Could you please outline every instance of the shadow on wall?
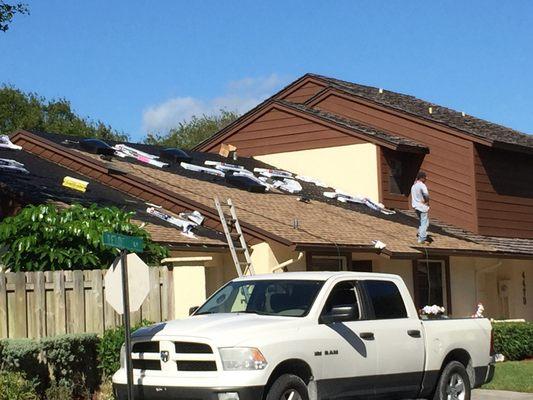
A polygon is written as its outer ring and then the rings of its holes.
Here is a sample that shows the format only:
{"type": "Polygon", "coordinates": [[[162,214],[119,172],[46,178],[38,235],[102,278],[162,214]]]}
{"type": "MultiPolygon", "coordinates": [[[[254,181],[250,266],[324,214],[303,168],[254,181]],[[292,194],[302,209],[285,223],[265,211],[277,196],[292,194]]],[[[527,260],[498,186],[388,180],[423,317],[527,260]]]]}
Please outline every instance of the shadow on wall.
{"type": "MultiPolygon", "coordinates": [[[[499,195],[503,195],[529,198],[533,198],[533,175],[530,168],[533,164],[533,155],[505,151],[488,148],[484,146],[477,146],[476,148],[482,165],[493,188],[499,195]]],[[[480,183],[478,179],[478,189],[480,183]]]]}

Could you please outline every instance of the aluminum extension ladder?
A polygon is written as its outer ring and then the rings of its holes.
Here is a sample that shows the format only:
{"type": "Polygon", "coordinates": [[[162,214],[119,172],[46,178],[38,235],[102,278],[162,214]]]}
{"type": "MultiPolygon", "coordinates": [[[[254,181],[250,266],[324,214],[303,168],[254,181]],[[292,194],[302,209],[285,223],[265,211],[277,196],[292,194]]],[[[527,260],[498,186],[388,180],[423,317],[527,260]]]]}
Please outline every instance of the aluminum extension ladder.
{"type": "Polygon", "coordinates": [[[217,196],[214,200],[225,235],[238,276],[240,277],[244,275],[255,275],[251,258],[237,215],[235,208],[230,198],[227,200],[227,204],[221,204],[217,196]],[[230,217],[229,218],[229,223],[224,212],[223,207],[229,208],[230,217]],[[244,260],[240,259],[238,255],[244,255],[244,260]]]}

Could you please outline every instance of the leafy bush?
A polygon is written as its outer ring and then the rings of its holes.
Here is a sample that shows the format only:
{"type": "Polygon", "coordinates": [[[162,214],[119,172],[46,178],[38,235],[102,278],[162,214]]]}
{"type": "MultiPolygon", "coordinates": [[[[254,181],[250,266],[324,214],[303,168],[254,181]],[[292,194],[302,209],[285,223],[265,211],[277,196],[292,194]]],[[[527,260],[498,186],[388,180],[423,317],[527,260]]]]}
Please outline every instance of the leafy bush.
{"type": "Polygon", "coordinates": [[[97,393],[93,396],[93,400],[115,400],[115,396],[114,395],[112,382],[110,379],[106,379],[101,385],[97,393]]]}
{"type": "MultiPolygon", "coordinates": [[[[112,376],[120,367],[120,351],[125,339],[125,328],[122,326],[112,329],[106,330],[101,339],[98,346],[98,351],[99,367],[104,378],[112,376]]],[[[152,325],[152,323],[144,320],[140,323],[132,328],[132,332],[144,326],[152,325]]]]}
{"type": "Polygon", "coordinates": [[[2,352],[0,360],[0,370],[21,372],[30,379],[38,382],[36,389],[41,393],[48,384],[49,376],[46,365],[41,360],[40,354],[41,352],[40,343],[29,339],[6,339],[1,342],[2,352]]]}
{"type": "Polygon", "coordinates": [[[54,384],[50,389],[54,388],[54,393],[62,393],[68,390],[73,391],[76,396],[82,396],[86,390],[93,392],[97,387],[100,381],[98,366],[97,350],[99,339],[96,334],[71,334],[42,339],[41,342],[41,348],[50,371],[54,384]]]}
{"type": "Polygon", "coordinates": [[[157,262],[168,255],[167,249],[151,241],[148,232],[130,221],[134,213],[124,211],[114,207],[101,208],[95,205],[86,208],[80,205],[74,205],[65,209],[59,209],[53,205],[45,205],[33,206],[26,206],[17,216],[5,218],[0,224],[0,249],[4,247],[4,252],[0,254],[0,262],[15,271],[67,270],[74,269],[94,269],[107,268],[117,256],[116,250],[102,244],[102,233],[107,231],[142,237],[145,243],[145,250],[141,257],[147,262],[157,262]]]}
{"type": "Polygon", "coordinates": [[[50,386],[45,392],[45,396],[47,400],[61,400],[72,399],[74,396],[74,390],[73,386],[65,382],[57,383],[59,382],[53,382],[50,386]]]}
{"type": "Polygon", "coordinates": [[[499,322],[493,324],[494,336],[494,343],[495,351],[504,355],[507,360],[522,360],[526,358],[533,357],[533,323],[529,322],[499,322]]]}
{"type": "Polygon", "coordinates": [[[38,400],[39,398],[36,391],[34,383],[26,379],[23,373],[11,371],[0,371],[0,399],[5,400],[38,400]]]}

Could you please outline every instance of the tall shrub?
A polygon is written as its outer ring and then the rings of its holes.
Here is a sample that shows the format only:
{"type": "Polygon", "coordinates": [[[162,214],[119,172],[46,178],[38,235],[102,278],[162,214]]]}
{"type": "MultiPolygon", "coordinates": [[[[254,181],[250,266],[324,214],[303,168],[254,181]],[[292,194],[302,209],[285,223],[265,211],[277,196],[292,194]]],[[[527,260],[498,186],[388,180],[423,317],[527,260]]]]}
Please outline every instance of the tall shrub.
{"type": "Polygon", "coordinates": [[[499,322],[493,324],[494,336],[494,343],[495,351],[504,355],[507,360],[521,360],[533,357],[533,322],[499,322]]]}
{"type": "Polygon", "coordinates": [[[157,262],[168,255],[168,249],[151,241],[149,233],[130,221],[134,214],[114,207],[101,208],[95,205],[88,207],[77,205],[62,209],[52,205],[27,206],[18,215],[4,219],[0,224],[0,263],[15,271],[33,271],[107,268],[117,256],[116,250],[101,244],[102,233],[106,231],[142,237],[145,243],[145,250],[141,257],[147,262],[157,262]]]}

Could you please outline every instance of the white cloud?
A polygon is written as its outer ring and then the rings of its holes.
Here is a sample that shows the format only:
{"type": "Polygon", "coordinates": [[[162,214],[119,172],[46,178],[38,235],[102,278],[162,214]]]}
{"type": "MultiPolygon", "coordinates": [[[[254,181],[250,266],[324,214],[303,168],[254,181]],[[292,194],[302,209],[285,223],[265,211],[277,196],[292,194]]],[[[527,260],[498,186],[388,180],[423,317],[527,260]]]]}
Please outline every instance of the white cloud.
{"type": "Polygon", "coordinates": [[[172,128],[177,126],[180,122],[189,121],[194,115],[198,116],[215,113],[222,109],[243,113],[249,110],[271,95],[281,87],[287,81],[274,74],[269,75],[271,76],[255,78],[248,77],[235,81],[229,82],[223,95],[210,99],[205,100],[189,96],[171,98],[158,104],[150,106],[143,111],[143,128],[145,132],[165,132],[172,128]]]}

